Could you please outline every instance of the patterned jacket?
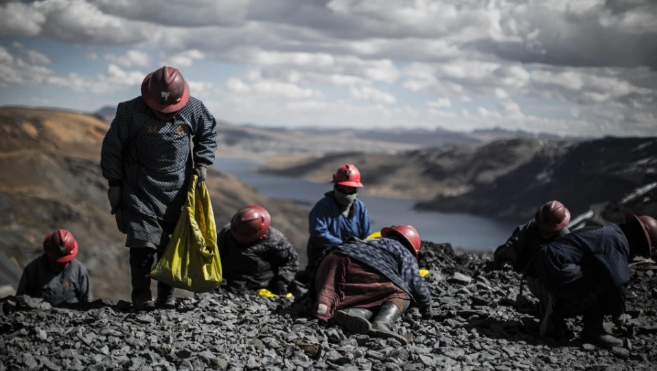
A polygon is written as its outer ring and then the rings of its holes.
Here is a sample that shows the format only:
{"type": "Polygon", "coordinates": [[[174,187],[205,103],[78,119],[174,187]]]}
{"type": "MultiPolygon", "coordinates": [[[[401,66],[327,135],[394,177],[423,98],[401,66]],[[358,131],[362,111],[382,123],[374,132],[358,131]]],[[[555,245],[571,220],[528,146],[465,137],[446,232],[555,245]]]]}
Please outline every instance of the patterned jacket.
{"type": "Polygon", "coordinates": [[[387,238],[381,238],[362,240],[353,238],[340,245],[331,246],[325,253],[336,252],[347,255],[372,268],[388,279],[411,296],[418,307],[423,311],[430,308],[432,301],[430,293],[425,281],[419,274],[419,267],[416,259],[412,253],[398,241],[387,238]]]}
{"type": "Polygon", "coordinates": [[[155,117],[140,96],[130,101],[119,103],[116,115],[103,141],[101,153],[101,166],[103,175],[111,185],[118,185],[122,187],[121,214],[125,228],[122,232],[129,234],[135,238],[159,245],[161,236],[172,233],[185,202],[188,183],[191,177],[192,162],[208,166],[212,165],[217,147],[216,138],[215,120],[200,100],[190,97],[189,101],[180,111],[176,118],[167,122],[163,122],[155,117]],[[193,159],[192,154],[190,135],[193,135],[193,159]]]}
{"type": "Polygon", "coordinates": [[[251,246],[242,246],[235,241],[230,232],[230,225],[226,225],[219,233],[218,240],[223,273],[223,277],[227,282],[229,290],[238,291],[268,288],[271,282],[282,281],[288,286],[293,279],[298,269],[299,257],[297,252],[282,233],[271,226],[268,233],[264,239],[251,246]]]}

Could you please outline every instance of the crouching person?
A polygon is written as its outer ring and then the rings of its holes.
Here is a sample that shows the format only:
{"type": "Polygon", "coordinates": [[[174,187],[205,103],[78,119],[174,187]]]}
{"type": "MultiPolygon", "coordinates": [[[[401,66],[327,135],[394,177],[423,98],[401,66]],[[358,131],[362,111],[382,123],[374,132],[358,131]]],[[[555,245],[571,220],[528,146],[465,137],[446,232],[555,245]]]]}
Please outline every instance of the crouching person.
{"type": "Polygon", "coordinates": [[[534,218],[526,223],[517,227],[509,239],[495,250],[494,257],[494,267],[498,269],[503,267],[506,264],[511,265],[516,272],[521,273],[525,273],[535,254],[545,245],[569,233],[567,226],[570,221],[570,212],[560,201],[550,201],[541,206],[537,211],[534,218]]]}
{"type": "Polygon", "coordinates": [[[256,290],[265,288],[277,295],[285,295],[298,269],[299,259],[298,254],[284,235],[276,229],[271,226],[271,219],[267,210],[260,206],[255,205],[243,208],[234,215],[230,224],[224,227],[219,233],[218,240],[223,272],[223,279],[227,281],[228,289],[233,292],[241,292],[247,290],[256,290]]]}
{"type": "Polygon", "coordinates": [[[23,272],[16,294],[17,296],[24,295],[40,298],[54,306],[66,304],[89,302],[93,300],[88,273],[85,267],[75,258],[78,252],[78,244],[71,232],[61,229],[47,235],[43,242],[44,253],[26,266],[23,272]]]}
{"type": "Polygon", "coordinates": [[[330,247],[319,264],[314,276],[314,281],[315,315],[318,319],[328,321],[332,319],[354,334],[368,333],[372,336],[387,338],[395,338],[403,344],[408,343],[404,337],[390,329],[412,302],[418,306],[423,314],[430,313],[431,296],[424,280],[419,274],[417,259],[421,241],[416,229],[409,225],[399,225],[381,230],[382,238],[363,240],[352,238],[341,244],[330,247]]]}
{"type": "Polygon", "coordinates": [[[603,324],[604,314],[610,314],[617,318],[625,311],[626,292],[630,279],[630,271],[627,263],[637,256],[649,257],[657,239],[657,221],[651,217],[628,214],[624,224],[610,224],[600,227],[580,229],[547,245],[537,253],[535,263],[538,284],[534,289],[539,293],[538,298],[546,304],[547,310],[540,327],[541,335],[546,336],[565,328],[564,318],[583,314],[583,330],[581,334],[581,341],[605,347],[622,346],[623,341],[606,333],[603,324]]]}

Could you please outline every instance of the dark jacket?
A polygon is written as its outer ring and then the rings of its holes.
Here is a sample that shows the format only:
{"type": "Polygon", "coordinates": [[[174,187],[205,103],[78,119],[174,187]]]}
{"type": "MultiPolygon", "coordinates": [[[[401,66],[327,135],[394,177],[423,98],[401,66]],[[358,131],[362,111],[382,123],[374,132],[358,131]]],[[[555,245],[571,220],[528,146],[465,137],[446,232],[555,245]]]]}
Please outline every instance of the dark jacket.
{"type": "Polygon", "coordinates": [[[499,268],[505,261],[510,261],[515,271],[521,273],[527,272],[527,276],[536,276],[532,269],[527,270],[528,265],[537,252],[545,245],[569,233],[568,228],[564,228],[553,237],[549,239],[544,239],[541,234],[537,224],[533,219],[528,222],[517,227],[507,241],[496,249],[494,255],[494,262],[499,268]]]}
{"type": "Polygon", "coordinates": [[[369,216],[365,204],[358,198],[352,206],[348,217],[344,216],[340,207],[330,191],[325,197],[316,203],[309,215],[309,230],[310,236],[307,247],[308,266],[312,268],[316,267],[318,261],[322,256],[325,249],[329,246],[342,243],[351,237],[356,237],[360,239],[366,239],[371,233],[371,228],[369,216]]]}
{"type": "Polygon", "coordinates": [[[293,279],[298,269],[299,259],[297,252],[282,233],[271,226],[266,238],[251,246],[242,246],[235,241],[230,232],[230,225],[226,225],[219,233],[218,240],[224,280],[226,281],[230,290],[239,291],[254,289],[268,288],[271,282],[282,281],[288,286],[293,279]]]}
{"type": "Polygon", "coordinates": [[[89,277],[86,269],[78,260],[73,259],[67,267],[63,271],[58,273],[52,272],[47,256],[44,254],[34,260],[27,265],[24,270],[16,293],[17,296],[24,295],[40,298],[54,306],[65,304],[88,302],[93,301],[91,290],[89,277]]]}
{"type": "Polygon", "coordinates": [[[119,103],[116,115],[102,143],[101,156],[102,173],[111,185],[120,185],[122,189],[121,207],[119,211],[124,227],[122,231],[136,238],[158,245],[163,234],[172,234],[186,199],[188,183],[191,178],[192,163],[209,166],[213,163],[217,146],[216,139],[215,119],[198,99],[191,97],[188,102],[179,112],[175,120],[163,122],[155,117],[140,96],[132,100],[119,103]],[[192,156],[190,135],[193,135],[193,159],[192,156]]]}
{"type": "Polygon", "coordinates": [[[425,281],[419,274],[419,269],[417,261],[413,254],[398,241],[387,238],[366,239],[368,240],[351,239],[340,245],[331,246],[325,253],[336,252],[347,255],[372,268],[388,279],[411,296],[416,305],[423,311],[430,308],[432,301],[430,293],[425,281]]]}
{"type": "Polygon", "coordinates": [[[618,314],[624,311],[626,290],[630,280],[630,271],[628,265],[630,250],[629,242],[620,227],[615,224],[609,224],[602,227],[585,228],[573,232],[543,247],[536,256],[535,267],[537,277],[548,290],[558,298],[575,301],[590,292],[592,288],[599,287],[603,289],[605,303],[609,305],[606,311],[612,314],[618,314]]]}

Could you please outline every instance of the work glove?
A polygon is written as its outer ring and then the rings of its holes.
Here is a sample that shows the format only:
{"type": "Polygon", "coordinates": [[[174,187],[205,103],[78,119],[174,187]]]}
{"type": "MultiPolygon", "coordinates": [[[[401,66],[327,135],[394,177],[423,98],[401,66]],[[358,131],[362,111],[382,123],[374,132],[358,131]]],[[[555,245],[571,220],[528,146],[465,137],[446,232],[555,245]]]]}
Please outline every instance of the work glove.
{"type": "Polygon", "coordinates": [[[121,202],[121,186],[110,186],[109,190],[108,191],[108,197],[111,208],[111,213],[112,215],[116,214],[116,213],[120,206],[121,202]]]}
{"type": "Polygon", "coordinates": [[[207,177],[207,167],[203,165],[196,165],[193,170],[193,174],[197,175],[198,179],[197,186],[201,187],[201,183],[205,182],[205,181],[207,177]]]}
{"type": "Polygon", "coordinates": [[[280,280],[278,280],[274,286],[272,292],[277,295],[280,296],[285,296],[287,293],[288,286],[284,281],[280,280]]]}
{"type": "Polygon", "coordinates": [[[621,315],[613,316],[612,319],[613,322],[618,328],[626,326],[630,317],[626,314],[619,314],[621,315]]]}
{"type": "Polygon", "coordinates": [[[433,311],[431,307],[432,306],[430,306],[421,310],[420,313],[422,315],[422,319],[428,320],[433,318],[433,311]]]}

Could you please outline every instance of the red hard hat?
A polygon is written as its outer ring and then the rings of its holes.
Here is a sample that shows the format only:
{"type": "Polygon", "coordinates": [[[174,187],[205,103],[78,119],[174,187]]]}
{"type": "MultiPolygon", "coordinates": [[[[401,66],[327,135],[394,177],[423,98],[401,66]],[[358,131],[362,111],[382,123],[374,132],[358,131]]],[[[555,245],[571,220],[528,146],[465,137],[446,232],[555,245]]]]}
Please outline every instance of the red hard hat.
{"type": "Polygon", "coordinates": [[[333,177],[333,183],[344,186],[351,187],[364,187],[360,181],[361,177],[359,170],[352,164],[345,164],[337,170],[333,177]]]}
{"type": "Polygon", "coordinates": [[[78,252],[78,246],[77,242],[70,231],[62,229],[47,234],[43,242],[44,251],[49,258],[50,259],[58,263],[64,263],[69,262],[75,258],[78,252]]]}
{"type": "Polygon", "coordinates": [[[240,209],[233,217],[231,221],[231,234],[238,243],[243,244],[248,244],[265,238],[269,230],[271,222],[270,215],[267,210],[260,206],[256,205],[252,205],[240,209]]]}
{"type": "Polygon", "coordinates": [[[645,239],[643,240],[644,244],[639,248],[639,252],[643,257],[648,258],[655,252],[655,244],[657,244],[657,220],[649,216],[641,215],[636,215],[632,213],[626,213],[626,221],[628,224],[637,223],[639,224],[643,233],[642,235],[645,239]]]}
{"type": "Polygon", "coordinates": [[[546,203],[538,209],[535,216],[535,220],[541,230],[547,232],[558,232],[568,225],[570,221],[570,212],[561,202],[552,200],[546,203]]]}
{"type": "Polygon", "coordinates": [[[417,231],[413,226],[409,225],[400,225],[396,226],[388,227],[381,229],[381,237],[388,237],[392,233],[396,233],[402,236],[408,243],[413,250],[412,251],[417,259],[421,246],[421,240],[419,235],[417,231]]]}
{"type": "Polygon", "coordinates": [[[146,76],[142,83],[141,90],[142,97],[147,105],[154,111],[166,114],[177,112],[187,104],[190,92],[188,84],[185,80],[180,72],[175,68],[164,66],[146,76]]]}

